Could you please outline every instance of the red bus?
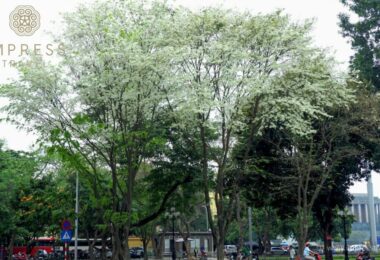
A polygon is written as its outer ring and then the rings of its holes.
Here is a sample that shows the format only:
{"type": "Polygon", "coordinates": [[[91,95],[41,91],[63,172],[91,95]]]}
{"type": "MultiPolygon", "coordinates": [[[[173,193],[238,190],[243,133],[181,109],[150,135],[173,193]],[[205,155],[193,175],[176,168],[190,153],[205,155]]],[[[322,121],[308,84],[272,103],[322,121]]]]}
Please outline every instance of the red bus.
{"type": "MultiPolygon", "coordinates": [[[[27,254],[33,257],[35,257],[39,251],[40,250],[45,250],[48,255],[54,251],[54,247],[56,244],[56,239],[53,237],[38,237],[38,238],[31,239],[33,240],[26,246],[27,245],[15,245],[13,248],[13,255],[17,255],[18,253],[27,254]]],[[[6,248],[2,249],[5,251],[3,253],[5,256],[6,252],[6,248]]]]}
{"type": "Polygon", "coordinates": [[[29,256],[35,257],[37,254],[39,250],[44,250],[49,254],[53,252],[54,251],[54,247],[56,243],[56,239],[53,237],[40,237],[32,240],[28,246],[28,248],[27,253],[31,255],[29,256]]]}

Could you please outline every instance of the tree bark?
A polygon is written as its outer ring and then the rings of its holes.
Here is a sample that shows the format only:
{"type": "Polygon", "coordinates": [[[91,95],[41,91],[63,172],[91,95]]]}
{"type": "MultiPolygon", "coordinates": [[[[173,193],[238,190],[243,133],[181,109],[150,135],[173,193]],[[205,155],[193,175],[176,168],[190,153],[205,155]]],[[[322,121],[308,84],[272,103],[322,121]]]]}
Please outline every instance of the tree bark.
{"type": "Polygon", "coordinates": [[[15,235],[12,231],[12,234],[11,234],[8,246],[8,259],[13,259],[13,253],[14,243],[15,235]]]}
{"type": "Polygon", "coordinates": [[[223,241],[219,240],[217,246],[217,259],[220,260],[224,260],[224,239],[223,237],[223,241]]]}
{"type": "Polygon", "coordinates": [[[325,260],[333,260],[332,249],[332,241],[330,231],[329,233],[326,229],[324,232],[324,248],[325,260]]]}
{"type": "Polygon", "coordinates": [[[166,228],[164,228],[161,234],[157,237],[155,237],[152,239],[153,243],[153,248],[154,254],[156,258],[161,259],[162,257],[162,245],[164,245],[164,240],[166,232],[166,228]]]}
{"type": "Polygon", "coordinates": [[[146,238],[148,237],[144,236],[142,240],[143,244],[144,252],[144,260],[148,260],[147,248],[148,248],[149,239],[146,238]]]}

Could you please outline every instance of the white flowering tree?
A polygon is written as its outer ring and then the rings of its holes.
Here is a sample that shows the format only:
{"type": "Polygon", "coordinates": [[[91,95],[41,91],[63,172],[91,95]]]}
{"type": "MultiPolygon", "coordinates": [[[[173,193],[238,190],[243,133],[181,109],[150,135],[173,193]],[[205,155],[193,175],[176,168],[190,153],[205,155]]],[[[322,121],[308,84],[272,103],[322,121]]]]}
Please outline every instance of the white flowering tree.
{"type": "MultiPolygon", "coordinates": [[[[181,8],[174,9],[164,5],[148,2],[136,4],[126,1],[112,1],[105,3],[98,3],[91,7],[82,7],[72,14],[66,16],[64,32],[57,38],[65,44],[65,54],[58,65],[46,64],[39,58],[34,58],[29,62],[20,65],[20,78],[13,83],[2,87],[1,93],[11,101],[6,109],[10,119],[39,133],[42,141],[54,151],[59,151],[65,159],[69,159],[77,169],[95,177],[100,170],[107,170],[112,178],[110,211],[106,216],[110,223],[113,245],[113,259],[129,259],[128,236],[135,222],[143,224],[147,221],[134,219],[133,199],[136,176],[142,164],[153,158],[160,158],[158,151],[161,146],[171,147],[170,143],[158,134],[161,127],[169,127],[158,120],[164,116],[171,121],[170,130],[183,133],[184,139],[183,145],[194,147],[202,156],[193,164],[200,164],[206,206],[219,260],[224,258],[223,249],[225,234],[237,200],[237,184],[245,167],[236,173],[233,183],[233,192],[227,192],[225,186],[226,174],[233,166],[231,151],[235,147],[242,132],[247,132],[250,140],[259,135],[262,129],[276,126],[275,122],[282,121],[282,126],[296,135],[304,136],[312,132],[311,119],[327,116],[326,108],[343,104],[351,97],[349,91],[334,78],[331,61],[317,49],[312,48],[309,35],[311,23],[298,24],[290,22],[289,17],[278,12],[269,15],[259,16],[211,8],[198,12],[194,12],[181,8]],[[215,219],[210,207],[213,199],[216,206],[215,219]]],[[[249,151],[249,140],[244,155],[246,161],[249,151]]]]}
{"type": "Polygon", "coordinates": [[[238,170],[234,179],[232,193],[226,190],[226,173],[234,167],[232,160],[231,151],[235,147],[242,132],[248,132],[248,141],[243,153],[247,161],[252,141],[264,128],[280,126],[287,129],[294,135],[304,137],[313,133],[312,120],[328,116],[326,108],[347,104],[352,97],[351,93],[334,73],[334,62],[323,54],[323,51],[311,47],[311,40],[308,35],[312,23],[296,24],[291,22],[288,16],[283,15],[279,12],[263,16],[254,16],[215,9],[207,9],[197,13],[187,11],[177,12],[176,22],[172,28],[173,39],[170,43],[175,53],[175,57],[172,61],[173,75],[164,86],[172,90],[172,95],[168,99],[170,106],[177,115],[177,123],[183,130],[196,128],[197,132],[193,138],[202,154],[201,159],[205,201],[216,246],[218,259],[223,259],[223,250],[225,234],[236,205],[239,180],[246,167],[238,170]],[[215,219],[209,206],[214,199],[217,211],[215,219]]]}
{"type": "Polygon", "coordinates": [[[40,136],[40,140],[50,152],[58,152],[64,160],[69,160],[74,168],[87,177],[95,177],[101,171],[108,171],[112,179],[110,204],[105,215],[112,235],[114,259],[129,259],[128,237],[132,223],[137,221],[133,208],[134,184],[140,167],[161,143],[160,138],[155,131],[159,125],[157,118],[163,108],[162,103],[164,96],[158,89],[167,70],[166,62],[171,55],[159,46],[161,29],[164,20],[170,17],[170,10],[158,4],[148,6],[120,1],[99,3],[89,7],[82,6],[75,12],[65,16],[65,26],[62,34],[56,38],[65,45],[65,54],[57,65],[45,63],[40,57],[34,57],[19,66],[20,75],[18,80],[11,84],[2,87],[2,94],[11,100],[6,109],[10,120],[34,131],[40,136]]]}

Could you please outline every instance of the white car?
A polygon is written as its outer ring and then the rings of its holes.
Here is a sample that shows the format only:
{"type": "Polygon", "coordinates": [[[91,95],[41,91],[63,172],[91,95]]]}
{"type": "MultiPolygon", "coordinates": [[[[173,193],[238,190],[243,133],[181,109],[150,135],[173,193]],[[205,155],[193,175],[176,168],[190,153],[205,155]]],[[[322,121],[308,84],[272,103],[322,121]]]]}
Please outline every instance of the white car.
{"type": "Polygon", "coordinates": [[[225,245],[224,247],[224,251],[225,255],[229,255],[238,253],[237,252],[237,249],[236,245],[225,245]]]}
{"type": "Polygon", "coordinates": [[[359,244],[354,244],[356,245],[351,245],[348,249],[348,253],[355,254],[356,254],[363,250],[368,250],[368,249],[365,245],[359,244]]]}

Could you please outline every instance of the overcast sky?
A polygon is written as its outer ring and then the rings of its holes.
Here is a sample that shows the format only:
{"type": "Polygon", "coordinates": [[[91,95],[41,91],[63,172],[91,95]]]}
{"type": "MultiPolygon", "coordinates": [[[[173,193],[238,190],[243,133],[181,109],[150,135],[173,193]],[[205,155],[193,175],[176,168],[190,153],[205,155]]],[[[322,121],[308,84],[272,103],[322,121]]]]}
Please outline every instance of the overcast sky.
{"type": "MultiPolygon", "coordinates": [[[[349,58],[352,53],[350,46],[345,38],[344,40],[339,33],[338,20],[337,15],[341,12],[348,11],[340,4],[339,0],[178,0],[173,2],[177,5],[182,5],[192,9],[197,9],[209,6],[217,6],[244,11],[249,11],[255,14],[272,12],[278,9],[283,9],[285,13],[290,14],[293,19],[299,21],[311,18],[315,18],[314,30],[312,35],[314,39],[315,45],[322,47],[328,47],[339,62],[341,62],[341,68],[346,70],[349,58]]],[[[30,45],[41,44],[42,49],[52,41],[46,32],[49,31],[59,31],[60,14],[63,12],[72,11],[80,3],[87,2],[91,3],[94,0],[71,0],[59,1],[37,0],[0,0],[0,44],[14,44],[17,46],[21,44],[26,44],[30,45]],[[41,28],[32,36],[18,36],[9,28],[9,14],[19,5],[31,5],[40,13],[41,19],[41,28]]],[[[18,150],[29,150],[34,140],[33,136],[17,130],[12,125],[0,123],[0,139],[5,139],[8,148],[18,150]]],[[[15,71],[12,70],[7,63],[12,59],[17,59],[17,54],[5,55],[0,53],[0,83],[6,82],[8,78],[15,77],[15,71]]],[[[375,174],[373,178],[375,195],[380,196],[380,179],[379,174],[375,174]]],[[[366,192],[366,185],[363,183],[356,184],[351,191],[358,192],[366,192]]],[[[0,105],[4,104],[5,100],[0,100],[0,105]]]]}

